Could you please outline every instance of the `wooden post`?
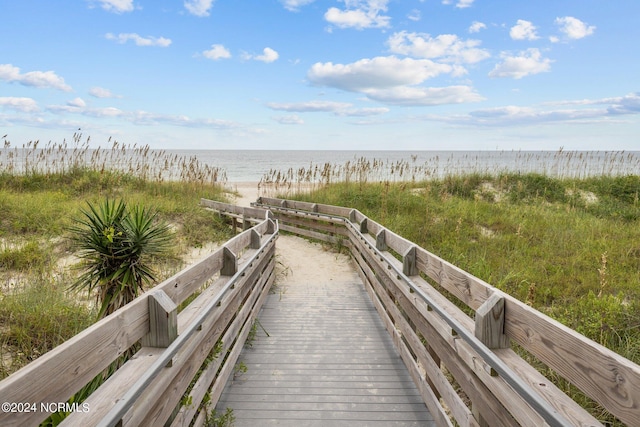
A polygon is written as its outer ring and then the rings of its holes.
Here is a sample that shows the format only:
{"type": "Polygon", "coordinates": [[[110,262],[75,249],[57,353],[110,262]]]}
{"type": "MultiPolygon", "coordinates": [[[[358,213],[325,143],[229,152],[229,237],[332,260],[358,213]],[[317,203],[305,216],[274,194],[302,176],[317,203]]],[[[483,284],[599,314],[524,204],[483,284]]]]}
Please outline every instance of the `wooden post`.
{"type": "Polygon", "coordinates": [[[360,232],[364,234],[368,233],[367,221],[366,217],[365,220],[364,218],[360,224],[360,232]]]}
{"type": "Polygon", "coordinates": [[[494,293],[476,310],[475,321],[475,336],[489,348],[493,349],[510,348],[510,340],[504,333],[504,297],[494,293]]]}
{"type": "Polygon", "coordinates": [[[267,229],[266,234],[272,234],[274,233],[276,229],[276,225],[274,221],[275,220],[269,219],[268,223],[267,224],[267,229]]]}
{"type": "Polygon", "coordinates": [[[253,249],[259,249],[261,245],[261,237],[259,233],[254,229],[250,231],[251,235],[251,239],[250,248],[253,249]]]}
{"type": "Polygon", "coordinates": [[[352,209],[349,214],[349,220],[351,223],[355,223],[356,221],[356,210],[354,209],[352,209]]]}
{"type": "Polygon", "coordinates": [[[382,229],[377,233],[376,238],[376,248],[381,251],[387,251],[388,247],[386,243],[386,238],[385,231],[386,230],[382,229]]]}
{"type": "Polygon", "coordinates": [[[285,200],[281,200],[280,205],[280,207],[285,208],[287,208],[287,201],[285,200]]]}
{"type": "Polygon", "coordinates": [[[417,251],[415,246],[411,246],[403,255],[403,273],[408,276],[418,275],[418,270],[416,260],[416,255],[417,251]]]}
{"type": "Polygon", "coordinates": [[[149,311],[149,324],[150,330],[148,334],[141,339],[142,346],[166,348],[177,338],[177,306],[165,292],[161,290],[150,293],[148,297],[149,311]]]}
{"type": "Polygon", "coordinates": [[[250,229],[252,227],[251,222],[252,221],[247,220],[243,215],[243,227],[242,225],[243,231],[250,229]]]}
{"type": "Polygon", "coordinates": [[[223,249],[223,266],[219,273],[222,275],[229,276],[233,276],[237,272],[237,268],[238,264],[236,255],[230,249],[225,246],[223,249]]]}
{"type": "MultiPolygon", "coordinates": [[[[494,292],[476,311],[475,320],[475,336],[490,349],[510,348],[510,340],[504,333],[504,297],[501,296],[494,292]]],[[[481,427],[489,427],[489,423],[484,419],[478,410],[476,405],[472,403],[472,412],[481,427]]],[[[492,368],[491,375],[497,375],[492,368]]]]}
{"type": "Polygon", "coordinates": [[[317,203],[313,203],[315,204],[312,204],[311,209],[312,212],[317,213],[318,211],[318,207],[317,203]]]}

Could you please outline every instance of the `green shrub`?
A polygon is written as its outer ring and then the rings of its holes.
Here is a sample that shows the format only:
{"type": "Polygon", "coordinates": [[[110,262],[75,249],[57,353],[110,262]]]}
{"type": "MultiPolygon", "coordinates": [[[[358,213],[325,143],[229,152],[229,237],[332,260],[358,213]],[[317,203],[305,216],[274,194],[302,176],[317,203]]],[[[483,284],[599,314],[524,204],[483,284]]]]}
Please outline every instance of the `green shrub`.
{"type": "Polygon", "coordinates": [[[155,275],[150,265],[150,258],[163,255],[168,250],[171,234],[167,225],[156,221],[157,213],[137,205],[129,210],[124,201],[113,201],[107,199],[97,207],[90,203],[87,210],[82,211],[83,217],[77,220],[77,225],[71,228],[73,245],[82,261],[79,265],[82,273],[72,287],[74,289],[86,289],[90,294],[97,289],[100,306],[99,317],[106,316],[135,299],[145,286],[155,280],[155,275]]]}

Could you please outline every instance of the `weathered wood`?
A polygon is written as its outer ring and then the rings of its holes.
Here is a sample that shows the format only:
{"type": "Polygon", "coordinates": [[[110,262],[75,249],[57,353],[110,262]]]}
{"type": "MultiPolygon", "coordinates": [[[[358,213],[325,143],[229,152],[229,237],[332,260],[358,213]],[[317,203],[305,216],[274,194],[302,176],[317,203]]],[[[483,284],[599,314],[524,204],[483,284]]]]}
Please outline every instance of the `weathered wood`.
{"type": "MultiPolygon", "coordinates": [[[[163,425],[166,420],[180,400],[189,383],[234,317],[240,305],[245,299],[272,258],[268,255],[261,258],[254,266],[252,272],[242,277],[236,282],[236,286],[223,296],[220,304],[202,326],[202,330],[185,343],[174,358],[174,367],[161,372],[146,389],[147,398],[136,402],[123,419],[123,426],[163,425]]],[[[269,252],[274,250],[273,244],[269,252]]]]}
{"type": "Polygon", "coordinates": [[[178,334],[177,329],[177,305],[161,290],[150,293],[148,297],[149,311],[149,333],[143,337],[141,342],[143,347],[155,347],[166,348],[175,340],[178,334]]]}
{"type": "MultiPolygon", "coordinates": [[[[401,306],[406,312],[411,320],[421,328],[433,328],[460,356],[467,366],[473,369],[485,383],[489,384],[493,393],[510,406],[520,408],[509,411],[518,414],[522,425],[537,426],[542,420],[530,411],[525,403],[518,403],[509,387],[504,384],[496,389],[494,373],[490,367],[482,362],[474,351],[469,348],[467,344],[451,335],[447,325],[441,324],[442,320],[417,298],[402,286],[396,286],[405,296],[396,295],[401,306]],[[419,314],[413,311],[413,307],[420,308],[419,314]],[[406,304],[411,301],[411,305],[406,304]]],[[[560,413],[567,419],[575,421],[576,425],[595,426],[600,424],[582,408],[548,381],[542,382],[530,381],[531,386],[542,396],[560,413]]],[[[419,277],[412,277],[413,283],[417,286],[446,311],[469,330],[473,330],[474,326],[472,320],[440,294],[430,285],[419,277]]],[[[507,351],[511,353],[503,353],[510,366],[518,372],[526,372],[522,365],[529,366],[528,378],[539,378],[540,374],[532,367],[527,364],[510,350],[499,350],[502,352],[507,351]],[[519,358],[521,363],[515,363],[519,358]]],[[[475,389],[469,395],[473,400],[477,400],[474,395],[483,401],[476,404],[478,409],[485,405],[487,400],[491,395],[487,393],[474,394],[475,389]]],[[[381,265],[377,275],[383,278],[387,276],[390,284],[398,278],[388,273],[388,269],[381,265]]],[[[400,268],[402,264],[392,256],[387,256],[384,261],[396,264],[396,268],[400,268]]],[[[452,357],[442,357],[448,369],[452,369],[452,357]]],[[[369,262],[380,264],[378,258],[372,257],[369,262]]],[[[434,351],[443,352],[440,346],[431,347],[434,351]]],[[[497,421],[491,421],[488,425],[497,425],[497,421]]],[[[478,412],[486,413],[486,408],[478,412]]],[[[428,338],[427,343],[432,343],[428,338]]]]}
{"type": "MultiPolygon", "coordinates": [[[[432,419],[403,365],[355,273],[342,268],[325,281],[309,282],[306,267],[294,265],[284,292],[269,295],[259,316],[261,325],[270,333],[268,337],[259,331],[251,348],[245,348],[240,359],[248,368],[247,372],[229,381],[216,409],[220,413],[228,407],[233,409],[237,426],[278,424],[284,426],[312,425],[387,426],[434,426],[432,419]]],[[[335,271],[336,257],[319,249],[313,257],[313,268],[335,271]]],[[[283,257],[280,261],[289,266],[287,259],[283,257]]]]}
{"type": "Polygon", "coordinates": [[[290,226],[285,224],[281,224],[279,228],[284,231],[290,232],[296,234],[314,239],[331,243],[339,243],[339,237],[333,236],[323,233],[316,232],[311,230],[299,228],[294,226],[290,226]]]}
{"type": "MultiPolygon", "coordinates": [[[[224,356],[232,349],[232,344],[242,346],[246,340],[246,336],[239,335],[239,331],[242,325],[252,325],[258,313],[262,306],[275,277],[274,272],[275,261],[272,261],[267,272],[263,276],[253,292],[221,339],[222,345],[219,350],[219,354],[202,373],[190,391],[190,404],[182,406],[171,424],[172,427],[177,427],[189,424],[190,420],[197,414],[204,396],[208,393],[214,381],[224,384],[228,378],[218,374],[219,369],[223,362],[232,365],[236,362],[228,359],[225,361],[224,356]]],[[[213,407],[219,398],[219,394],[215,395],[209,394],[213,407]]]]}
{"type": "Polygon", "coordinates": [[[471,308],[476,310],[492,295],[495,288],[489,285],[478,278],[466,272],[437,256],[421,248],[417,248],[417,263],[419,270],[423,272],[437,283],[455,296],[471,308]]]}
{"type": "Polygon", "coordinates": [[[231,204],[211,200],[202,198],[200,204],[205,207],[212,210],[239,218],[243,218],[262,221],[262,220],[266,219],[269,211],[263,208],[243,207],[231,204]]]}
{"type": "MultiPolygon", "coordinates": [[[[65,402],[77,391],[110,365],[120,355],[134,344],[148,332],[149,326],[147,295],[143,295],[112,315],[99,321],[64,343],[45,354],[0,382],[0,392],[3,402],[65,402]]],[[[39,410],[32,412],[23,411],[18,413],[0,412],[0,425],[7,426],[37,425],[50,414],[39,410]]]]}
{"type": "Polygon", "coordinates": [[[403,254],[403,265],[402,270],[404,275],[410,276],[414,276],[418,274],[418,270],[416,262],[416,247],[412,246],[406,250],[403,254]]]}
{"type": "Polygon", "coordinates": [[[60,425],[61,427],[88,426],[96,426],[102,418],[103,419],[108,412],[116,403],[120,396],[124,395],[156,360],[162,353],[165,349],[154,347],[143,347],[129,360],[120,368],[97,390],[88,397],[85,402],[91,410],[87,412],[76,411],[70,414],[60,425]]]}
{"type": "Polygon", "coordinates": [[[223,265],[220,271],[220,274],[226,276],[233,276],[238,270],[238,260],[236,254],[232,250],[225,246],[223,249],[223,265]]]}
{"type": "Polygon", "coordinates": [[[386,242],[385,235],[385,231],[384,229],[379,231],[376,235],[376,240],[375,245],[378,250],[383,251],[387,251],[388,248],[386,242]]]}
{"type": "MultiPolygon", "coordinates": [[[[377,297],[384,301],[384,306],[393,312],[393,317],[399,324],[403,335],[412,346],[411,349],[421,363],[429,380],[436,388],[454,417],[461,426],[474,426],[474,420],[472,415],[445,377],[440,368],[435,362],[398,310],[396,306],[397,301],[391,301],[388,286],[394,286],[387,274],[388,269],[375,257],[368,250],[367,246],[360,244],[356,244],[362,252],[355,251],[351,252],[359,261],[360,268],[365,274],[368,283],[374,287],[377,297]],[[372,271],[367,264],[374,266],[372,271]],[[363,262],[365,257],[369,263],[363,262]]],[[[432,414],[436,414],[444,410],[430,392],[425,396],[423,391],[423,397],[432,414]]],[[[448,425],[448,419],[446,423],[440,421],[439,425],[448,425]]],[[[409,311],[411,318],[415,320],[415,315],[409,311]]]]}
{"type": "Polygon", "coordinates": [[[252,249],[259,249],[261,245],[261,237],[259,233],[254,229],[252,229],[251,232],[251,242],[249,247],[252,249]]]}
{"type": "Polygon", "coordinates": [[[601,404],[609,411],[628,425],[640,425],[640,367],[627,359],[579,334],[567,327],[505,294],[505,309],[506,313],[505,332],[509,337],[583,391],[586,394],[601,404]]]}
{"type": "Polygon", "coordinates": [[[505,320],[504,305],[504,297],[495,293],[476,311],[475,320],[475,336],[485,345],[491,349],[510,348],[510,340],[504,333],[504,324],[505,320]]]}
{"type": "MultiPolygon", "coordinates": [[[[367,264],[359,250],[353,250],[352,255],[356,260],[359,267],[358,271],[377,310],[386,326],[387,331],[394,336],[398,336],[394,341],[418,388],[425,403],[436,420],[438,425],[450,425],[450,421],[443,408],[440,404],[433,388],[437,386],[438,394],[445,396],[444,400],[456,420],[471,419],[471,415],[462,401],[444,375],[440,368],[435,363],[417,336],[404,319],[395,304],[390,298],[383,286],[379,283],[375,273],[367,264]],[[411,356],[400,338],[404,336],[425,372],[426,378],[420,376],[420,369],[411,356]],[[387,314],[388,309],[395,320],[395,324],[387,314]]],[[[468,423],[458,423],[463,426],[468,426],[468,423]]]]}

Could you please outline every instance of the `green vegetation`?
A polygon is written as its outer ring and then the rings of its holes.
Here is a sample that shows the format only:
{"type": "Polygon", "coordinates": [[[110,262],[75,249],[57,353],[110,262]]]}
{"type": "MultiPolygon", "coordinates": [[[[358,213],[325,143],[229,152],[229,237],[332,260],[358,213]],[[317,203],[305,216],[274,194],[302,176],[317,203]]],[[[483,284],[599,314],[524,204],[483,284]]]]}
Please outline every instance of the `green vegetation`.
{"type": "Polygon", "coordinates": [[[77,148],[67,148],[66,144],[37,148],[37,143],[31,143],[21,149],[14,149],[5,141],[4,149],[0,146],[0,380],[74,335],[94,322],[101,307],[94,307],[93,298],[87,299],[86,292],[71,292],[68,287],[79,279],[79,270],[72,267],[82,261],[73,242],[73,229],[78,227],[77,220],[90,221],[83,211],[90,213],[92,205],[98,212],[106,200],[122,200],[123,204],[130,207],[129,228],[135,229],[135,218],[142,227],[150,211],[155,218],[150,224],[166,223],[173,233],[169,252],[162,255],[154,254],[146,258],[147,267],[155,272],[156,282],[168,277],[183,266],[183,259],[194,248],[199,248],[209,243],[227,240],[232,234],[220,219],[198,205],[201,197],[224,201],[225,195],[219,180],[224,181],[223,172],[200,165],[196,159],[185,159],[163,153],[150,152],[147,148],[125,147],[115,143],[111,150],[90,150],[86,143],[77,148]]]}
{"type": "Polygon", "coordinates": [[[157,213],[138,205],[130,209],[122,200],[115,201],[107,199],[97,207],[89,203],[89,210],[82,210],[83,218],[77,220],[77,225],[71,228],[73,248],[83,261],[76,266],[83,272],[73,285],[71,289],[87,290],[89,294],[96,293],[100,307],[98,317],[104,317],[114,312],[135,299],[143,289],[157,279],[151,265],[154,256],[160,258],[168,251],[172,236],[167,225],[156,221],[157,213]]]}
{"type": "Polygon", "coordinates": [[[357,208],[366,215],[439,256],[551,316],[579,332],[640,364],[640,200],[640,176],[607,176],[582,179],[554,179],[538,174],[471,174],[418,183],[336,183],[296,197],[303,200],[357,208]]]}
{"type": "MultiPolygon", "coordinates": [[[[498,173],[494,174],[470,174],[420,182],[338,183],[320,186],[310,193],[301,193],[288,197],[306,201],[352,207],[422,247],[508,293],[573,329],[636,363],[640,361],[640,176],[607,176],[559,179],[537,174],[498,173]]],[[[579,404],[606,425],[617,426],[624,425],[599,405],[531,355],[516,346],[515,350],[579,404]]]]}

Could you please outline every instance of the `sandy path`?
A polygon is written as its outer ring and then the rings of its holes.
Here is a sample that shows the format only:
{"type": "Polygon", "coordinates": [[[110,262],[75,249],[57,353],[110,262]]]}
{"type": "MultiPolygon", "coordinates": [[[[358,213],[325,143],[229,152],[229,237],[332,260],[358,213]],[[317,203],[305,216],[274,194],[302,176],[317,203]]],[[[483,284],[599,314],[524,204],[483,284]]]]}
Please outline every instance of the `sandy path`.
{"type": "MultiPolygon", "coordinates": [[[[353,273],[353,269],[350,264],[350,260],[347,256],[323,250],[321,245],[296,236],[286,235],[280,235],[276,247],[276,252],[280,266],[283,270],[283,276],[278,278],[278,284],[285,286],[293,280],[304,275],[313,283],[322,283],[333,280],[333,278],[353,273]],[[313,269],[309,268],[309,260],[318,258],[319,252],[321,255],[323,268],[313,269]]],[[[228,188],[238,193],[238,196],[233,196],[230,202],[240,206],[250,206],[264,191],[258,189],[258,183],[241,182],[228,184],[228,188]]]]}

